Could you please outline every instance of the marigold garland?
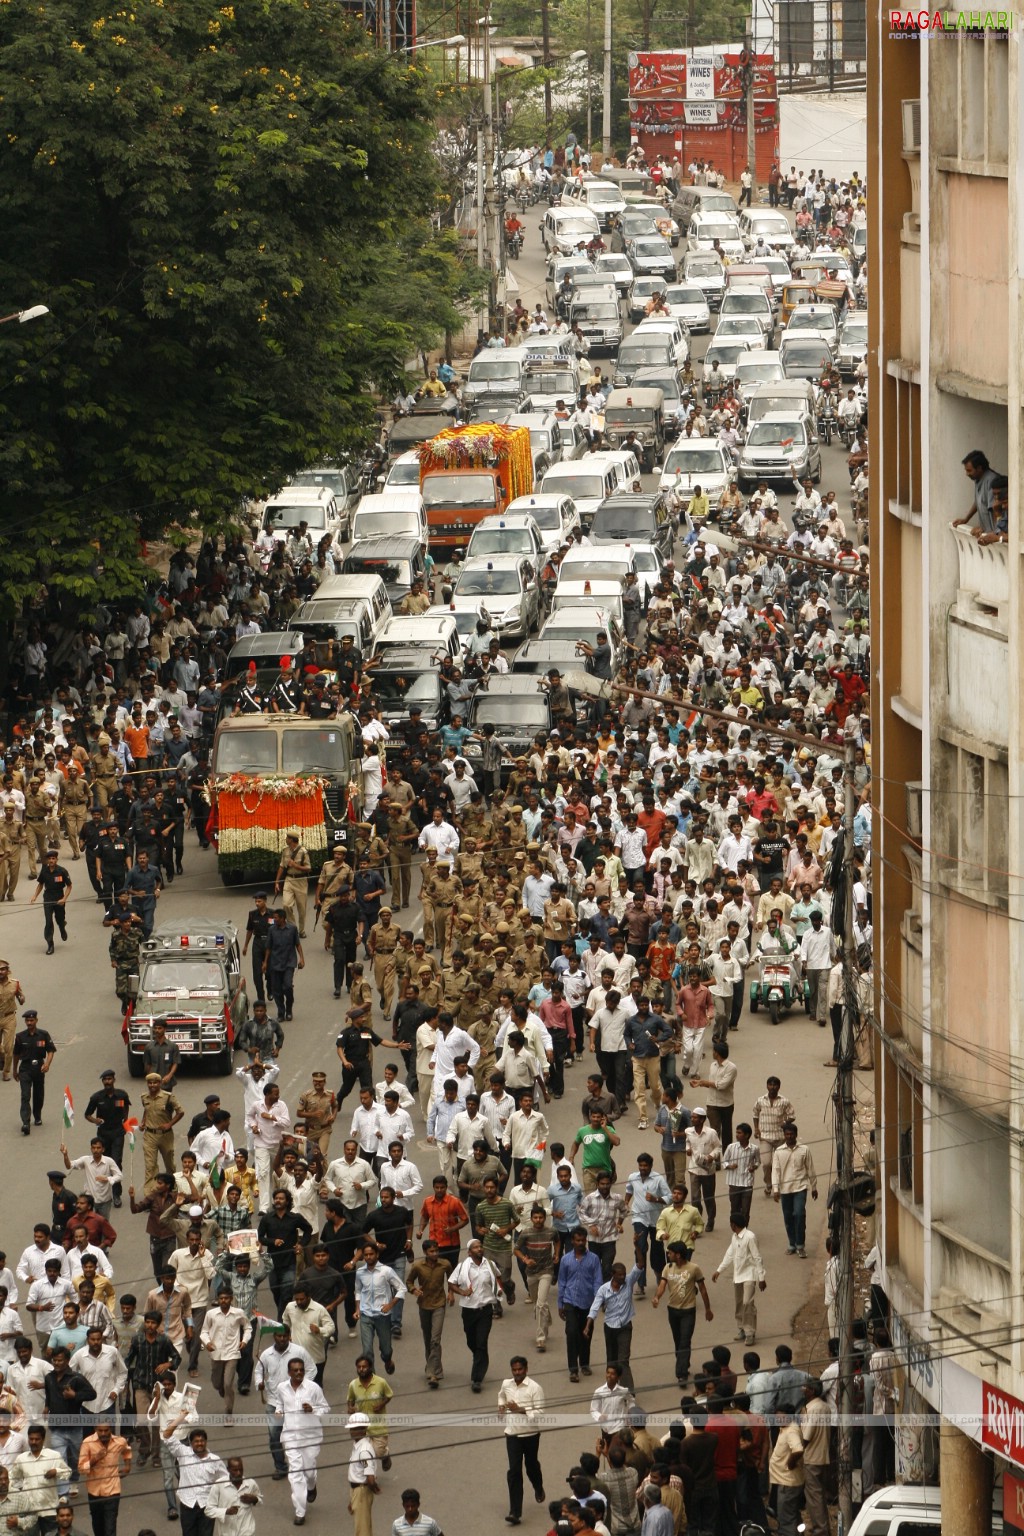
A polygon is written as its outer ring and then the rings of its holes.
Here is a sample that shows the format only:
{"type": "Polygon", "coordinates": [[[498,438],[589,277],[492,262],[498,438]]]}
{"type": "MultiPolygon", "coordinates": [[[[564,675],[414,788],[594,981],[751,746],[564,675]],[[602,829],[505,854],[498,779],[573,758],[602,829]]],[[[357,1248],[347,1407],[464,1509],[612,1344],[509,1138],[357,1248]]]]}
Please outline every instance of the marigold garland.
{"type": "Polygon", "coordinates": [[[326,855],[327,839],[324,810],[324,792],[328,782],[319,776],[260,776],[235,773],[216,781],[218,860],[221,871],[254,874],[275,871],[289,833],[296,834],[309,853],[314,870],[318,869],[326,855]]]}
{"type": "Polygon", "coordinates": [[[419,448],[421,473],[454,468],[474,468],[486,463],[511,461],[511,482],[514,487],[532,486],[533,468],[529,432],[527,428],[512,428],[491,423],[478,423],[465,426],[445,429],[419,448]]]}

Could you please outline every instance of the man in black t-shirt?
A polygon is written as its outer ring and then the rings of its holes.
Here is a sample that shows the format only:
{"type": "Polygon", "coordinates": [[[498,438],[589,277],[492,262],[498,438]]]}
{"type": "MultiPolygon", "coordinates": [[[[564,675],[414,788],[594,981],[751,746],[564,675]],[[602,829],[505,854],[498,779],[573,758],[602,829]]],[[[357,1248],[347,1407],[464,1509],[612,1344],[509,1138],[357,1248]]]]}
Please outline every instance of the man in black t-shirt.
{"type": "Polygon", "coordinates": [[[23,1136],[30,1135],[30,1117],[40,1126],[45,1093],[45,1079],[57,1047],[49,1033],[39,1028],[37,1009],[26,1009],[23,1014],[26,1027],[15,1036],[13,1058],[14,1079],[21,1084],[21,1127],[23,1136]]]}
{"type": "Polygon", "coordinates": [[[382,1044],[382,1040],[370,1026],[369,1007],[361,1007],[350,1011],[348,1022],[337,1038],[336,1045],[342,1064],[342,1078],[337,1097],[339,1109],[356,1084],[373,1092],[372,1048],[382,1044]]]}
{"type": "MultiPolygon", "coordinates": [[[[395,1190],[385,1187],[380,1190],[378,1207],[370,1212],[364,1224],[364,1233],[372,1233],[378,1245],[380,1262],[390,1268],[404,1281],[407,1266],[412,1257],[413,1212],[395,1205],[395,1190]]],[[[391,1315],[393,1335],[401,1336],[403,1305],[402,1299],[397,1299],[394,1304],[391,1315]]]]}
{"type": "Polygon", "coordinates": [[[56,849],[49,849],[46,854],[37,878],[36,890],[30,900],[30,905],[34,905],[41,891],[44,898],[44,936],[47,946],[46,952],[48,956],[54,954],[54,921],[59,929],[62,940],[66,942],[68,937],[66,922],[66,902],[71,892],[72,884],[69,872],[57,862],[58,856],[56,849]]]}
{"type": "Polygon", "coordinates": [[[333,950],[333,962],[334,998],[340,997],[342,988],[349,985],[350,967],[356,962],[358,928],[361,920],[358,908],[352,897],[351,889],[347,884],[340,887],[336,897],[328,908],[325,917],[325,948],[333,950]]]}
{"type": "Polygon", "coordinates": [[[267,891],[258,891],[254,897],[255,907],[248,913],[242,956],[246,956],[251,943],[253,951],[253,975],[256,997],[256,1001],[265,1002],[265,978],[263,963],[268,947],[268,936],[272,919],[267,906],[268,895],[267,891]]]}
{"type": "Polygon", "coordinates": [[[790,845],[782,829],[771,813],[766,811],[761,822],[760,828],[753,850],[761,891],[770,889],[772,878],[783,876],[785,858],[790,845]]]}

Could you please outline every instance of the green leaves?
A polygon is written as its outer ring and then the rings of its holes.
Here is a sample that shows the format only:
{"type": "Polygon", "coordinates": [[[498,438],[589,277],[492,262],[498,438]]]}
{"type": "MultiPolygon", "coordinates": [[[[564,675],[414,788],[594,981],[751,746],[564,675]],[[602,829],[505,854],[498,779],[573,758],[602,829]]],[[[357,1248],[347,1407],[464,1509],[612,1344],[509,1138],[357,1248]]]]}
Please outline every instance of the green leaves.
{"type": "Polygon", "coordinates": [[[14,612],[42,579],[86,602],[130,594],[140,577],[142,540],[223,527],[241,502],[312,460],[358,447],[373,418],[372,386],[387,387],[417,348],[436,345],[472,284],[453,245],[432,236],[432,92],[426,78],[380,53],[331,0],[252,0],[236,7],[205,0],[146,0],[101,12],[83,0],[57,0],[43,8],[0,6],[0,193],[6,213],[0,280],[7,307],[45,302],[52,314],[29,325],[0,327],[0,611],[14,612]]]}

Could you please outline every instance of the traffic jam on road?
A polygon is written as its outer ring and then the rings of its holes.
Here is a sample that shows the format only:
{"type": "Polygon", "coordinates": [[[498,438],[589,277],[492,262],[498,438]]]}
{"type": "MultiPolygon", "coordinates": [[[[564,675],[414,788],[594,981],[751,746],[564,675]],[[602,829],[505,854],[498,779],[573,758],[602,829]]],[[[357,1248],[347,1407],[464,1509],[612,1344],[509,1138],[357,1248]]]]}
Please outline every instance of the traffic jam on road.
{"type": "MultiPolygon", "coordinates": [[[[523,1514],[524,1475],[556,1536],[669,1528],[647,1519],[668,1505],[674,1530],[827,1530],[837,1401],[837,1261],[817,1188],[835,1147],[820,1127],[841,1069],[872,1065],[867,1006],[846,1040],[849,989],[871,996],[871,867],[864,184],[813,173],[787,206],[739,205],[703,166],[551,174],[528,157],[503,170],[519,298],[497,317],[472,354],[408,379],[365,462],[313,465],[253,510],[250,534],[178,552],[153,599],[99,625],[76,670],[55,672],[42,651],[36,729],[5,759],[3,893],[12,901],[24,844],[52,974],[101,905],[128,1077],[142,1079],[128,1101],[108,1070],[86,1116],[98,1140],[51,1175],[58,1245],[39,1227],[16,1272],[30,1298],[60,1283],[70,1251],[103,1256],[133,1212],[142,1326],[120,1316],[95,1340],[60,1297],[69,1347],[15,1340],[14,1394],[44,1370],[113,1386],[140,1468],[161,1466],[168,1517],[208,1536],[215,1510],[235,1536],[256,1528],[241,1505],[248,1477],[208,1448],[246,1439],[247,1461],[288,1484],[292,1520],[313,1520],[322,1447],[332,1443],[359,1536],[381,1496],[401,1528],[440,1535],[412,1487],[435,1499],[436,1402],[464,1415],[488,1392],[499,1411],[509,1526],[523,1514]],[[261,1392],[258,1422],[232,1420],[237,1393],[261,1392]],[[581,1423],[600,1433],[599,1457],[574,1459],[581,1423]],[[421,1395],[389,1439],[388,1402],[421,1395]],[[835,924],[836,895],[852,886],[852,930],[835,924]],[[812,1297],[821,1315],[810,1335],[792,1319],[812,1297]],[[591,1336],[603,1325],[604,1361],[592,1383],[591,1336]],[[178,1096],[210,1093],[188,1126],[178,1096]],[[124,1174],[138,1132],[145,1177],[124,1174]]],[[[30,1019],[12,1041],[24,1135],[37,1145],[56,1030],[30,1019]]],[[[82,1424],[50,1433],[53,1476],[31,1508],[69,1528],[56,1506],[107,1452],[82,1424]]],[[[891,1426],[863,1431],[861,1498],[893,1481],[891,1426]]],[[[883,1396],[893,1367],[882,1315],[869,1315],[857,1369],[883,1396]]],[[[478,1489],[489,1519],[506,1506],[503,1469],[478,1489]]],[[[0,1000],[25,1002],[21,982],[0,974],[0,1000]]]]}

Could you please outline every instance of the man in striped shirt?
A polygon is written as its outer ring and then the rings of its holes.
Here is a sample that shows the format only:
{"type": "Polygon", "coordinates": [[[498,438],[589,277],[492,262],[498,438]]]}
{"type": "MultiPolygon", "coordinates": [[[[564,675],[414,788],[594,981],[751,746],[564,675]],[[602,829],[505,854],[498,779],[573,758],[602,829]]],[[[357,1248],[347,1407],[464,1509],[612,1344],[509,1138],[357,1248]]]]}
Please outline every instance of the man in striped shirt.
{"type": "Polygon", "coordinates": [[[736,1128],[736,1139],[730,1142],[723,1154],[723,1168],[725,1169],[730,1201],[730,1220],[741,1218],[744,1223],[749,1222],[753,1187],[756,1171],[760,1163],[760,1148],[757,1142],[752,1140],[752,1127],[743,1121],[736,1128]]]}
{"type": "Polygon", "coordinates": [[[772,1192],[772,1162],[775,1150],[783,1143],[782,1124],[795,1118],[795,1110],[790,1100],[780,1094],[781,1083],[777,1076],[770,1076],[767,1080],[765,1093],[758,1098],[753,1107],[753,1135],[759,1145],[765,1197],[769,1197],[772,1192]]]}

